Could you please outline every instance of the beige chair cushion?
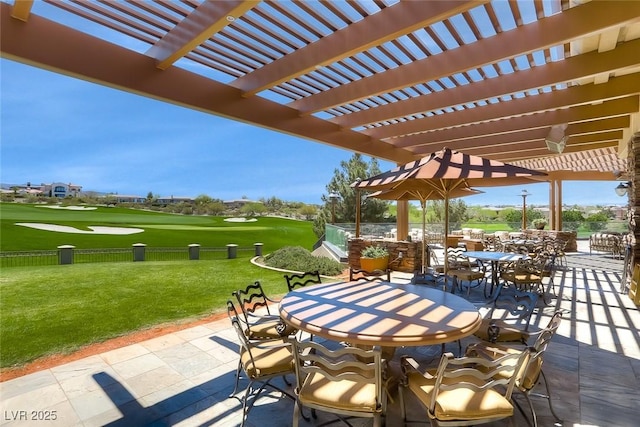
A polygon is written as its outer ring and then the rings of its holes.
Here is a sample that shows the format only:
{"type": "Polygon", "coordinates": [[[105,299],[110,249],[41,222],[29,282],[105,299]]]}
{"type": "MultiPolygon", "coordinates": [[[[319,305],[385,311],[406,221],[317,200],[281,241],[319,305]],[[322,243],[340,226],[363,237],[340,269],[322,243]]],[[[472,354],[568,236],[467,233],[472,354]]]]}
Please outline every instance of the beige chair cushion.
{"type": "MultiPolygon", "coordinates": [[[[543,359],[541,356],[523,366],[517,375],[516,386],[521,390],[527,391],[533,388],[537,383],[542,369],[543,359]],[[526,368],[526,372],[523,377],[522,371],[526,368]]],[[[496,358],[506,354],[518,354],[522,351],[521,349],[491,344],[482,352],[486,352],[490,357],[496,358]],[[492,349],[496,349],[496,353],[491,353],[492,349]]],[[[505,363],[512,365],[516,362],[512,360],[505,363]]]]}
{"type": "Polygon", "coordinates": [[[542,278],[538,275],[533,273],[523,273],[510,271],[508,272],[501,273],[501,277],[507,281],[518,284],[521,283],[533,283],[540,282],[542,278]]]}
{"type": "Polygon", "coordinates": [[[282,345],[282,341],[274,341],[272,346],[268,346],[268,342],[258,347],[252,347],[251,352],[254,358],[255,364],[252,361],[248,351],[245,348],[241,353],[241,362],[245,371],[250,378],[256,378],[281,373],[292,372],[294,368],[293,362],[293,358],[290,347],[282,345]]]}
{"type": "Polygon", "coordinates": [[[448,273],[451,276],[455,276],[462,280],[469,281],[478,280],[484,278],[484,272],[480,271],[475,271],[467,269],[450,269],[448,273]]]}
{"type": "Polygon", "coordinates": [[[251,340],[255,339],[259,339],[280,338],[281,336],[278,332],[276,328],[280,323],[279,321],[276,320],[272,321],[266,321],[250,325],[249,330],[244,331],[247,338],[251,340]]]}
{"type": "MultiPolygon", "coordinates": [[[[499,393],[493,390],[479,391],[463,388],[453,390],[440,391],[436,400],[435,413],[428,416],[441,420],[471,419],[478,420],[499,417],[507,417],[513,415],[513,405],[499,393]]],[[[428,409],[430,404],[431,396],[434,390],[435,371],[432,371],[433,379],[428,379],[416,372],[408,372],[409,387],[428,409]]],[[[462,377],[456,380],[460,382],[478,383],[475,377],[462,377]]],[[[445,379],[445,383],[451,383],[454,379],[445,379]]]]}
{"type": "Polygon", "coordinates": [[[528,335],[523,329],[499,319],[483,319],[480,328],[473,334],[477,337],[485,341],[489,341],[488,328],[491,322],[494,322],[499,328],[499,334],[498,341],[519,342],[526,341],[528,335]]]}
{"type": "Polygon", "coordinates": [[[323,375],[319,373],[308,374],[298,396],[300,401],[303,405],[310,404],[314,404],[338,409],[351,410],[366,412],[376,412],[380,410],[379,404],[376,400],[376,389],[374,384],[368,383],[360,383],[348,380],[334,381],[330,381],[323,375]]]}

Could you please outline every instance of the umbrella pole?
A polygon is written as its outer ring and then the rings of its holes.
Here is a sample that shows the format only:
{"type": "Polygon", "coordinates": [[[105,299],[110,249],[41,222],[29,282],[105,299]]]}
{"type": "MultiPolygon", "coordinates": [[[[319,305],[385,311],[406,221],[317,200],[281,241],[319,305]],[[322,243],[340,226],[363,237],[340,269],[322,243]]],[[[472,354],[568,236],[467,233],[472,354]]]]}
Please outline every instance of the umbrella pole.
{"type": "Polygon", "coordinates": [[[448,244],[448,240],[449,218],[449,199],[448,193],[444,199],[444,266],[445,284],[446,282],[446,276],[448,272],[448,258],[447,254],[448,244]]]}

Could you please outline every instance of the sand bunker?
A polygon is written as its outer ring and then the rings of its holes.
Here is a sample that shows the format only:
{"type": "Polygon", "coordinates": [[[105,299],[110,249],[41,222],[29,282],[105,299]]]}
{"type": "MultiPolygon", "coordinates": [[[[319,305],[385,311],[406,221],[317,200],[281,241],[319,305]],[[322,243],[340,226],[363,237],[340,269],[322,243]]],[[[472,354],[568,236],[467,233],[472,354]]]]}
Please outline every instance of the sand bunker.
{"type": "Polygon", "coordinates": [[[41,230],[66,233],[83,234],[98,234],[121,235],[129,235],[144,232],[144,229],[136,228],[117,227],[97,226],[91,226],[87,227],[92,231],[78,229],[74,227],[40,223],[16,223],[16,225],[28,227],[41,230]]]}
{"type": "Polygon", "coordinates": [[[229,222],[255,222],[258,220],[255,218],[251,218],[237,217],[235,218],[228,218],[224,219],[224,221],[229,222]]]}
{"type": "Polygon", "coordinates": [[[40,205],[36,207],[40,207],[54,209],[75,210],[95,210],[98,208],[96,207],[75,206],[70,206],[50,205],[40,205]]]}

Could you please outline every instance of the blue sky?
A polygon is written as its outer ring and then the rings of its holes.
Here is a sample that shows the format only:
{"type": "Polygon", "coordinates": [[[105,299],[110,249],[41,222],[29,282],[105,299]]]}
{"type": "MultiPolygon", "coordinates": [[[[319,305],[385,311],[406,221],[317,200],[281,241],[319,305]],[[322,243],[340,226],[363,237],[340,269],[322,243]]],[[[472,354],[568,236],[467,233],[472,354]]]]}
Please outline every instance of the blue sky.
{"type": "MultiPolygon", "coordinates": [[[[341,162],[352,157],[351,152],[142,97],[2,59],[0,63],[0,103],[1,182],[5,184],[67,182],[82,185],[84,190],[146,196],[149,191],[162,196],[195,196],[204,194],[225,200],[246,197],[253,199],[276,197],[288,201],[319,203],[328,183],[341,162]]],[[[591,205],[624,204],[626,199],[615,195],[615,182],[565,182],[563,192],[564,202],[568,204],[591,205]]],[[[470,205],[521,205],[520,191],[525,188],[532,194],[526,201],[533,204],[548,204],[548,184],[486,189],[484,194],[468,197],[465,201],[470,205]]],[[[394,167],[393,163],[381,161],[382,171],[394,167]]]]}
{"type": "MultiPolygon", "coordinates": [[[[225,200],[245,197],[253,199],[276,197],[286,201],[320,203],[328,183],[343,160],[347,160],[353,155],[349,151],[252,126],[53,73],[0,58],[0,182],[7,184],[69,182],[80,185],[86,190],[144,196],[151,192],[160,196],[193,197],[203,194],[225,200]]],[[[592,205],[626,204],[626,199],[614,194],[615,182],[566,182],[563,193],[565,204],[592,205]]],[[[524,186],[483,189],[486,193],[465,198],[468,205],[521,205],[521,189],[529,190],[528,203],[542,205],[548,204],[548,184],[524,186]]],[[[44,2],[34,2],[33,13],[50,16],[105,39],[117,41],[140,53],[149,47],[103,27],[97,28],[85,20],[66,14],[44,2]]],[[[392,163],[380,160],[380,166],[383,171],[396,167],[392,163]]]]}

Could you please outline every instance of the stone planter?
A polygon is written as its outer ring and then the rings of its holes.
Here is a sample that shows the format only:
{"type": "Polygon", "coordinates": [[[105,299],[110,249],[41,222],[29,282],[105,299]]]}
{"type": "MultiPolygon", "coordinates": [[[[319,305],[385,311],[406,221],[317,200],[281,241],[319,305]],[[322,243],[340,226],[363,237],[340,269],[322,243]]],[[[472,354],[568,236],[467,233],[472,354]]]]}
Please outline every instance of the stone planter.
{"type": "Polygon", "coordinates": [[[388,257],[374,258],[370,258],[360,257],[360,269],[370,272],[376,270],[380,270],[385,271],[388,266],[388,257]]]}

